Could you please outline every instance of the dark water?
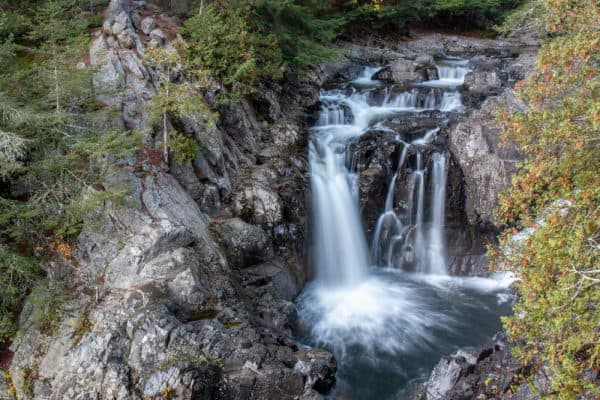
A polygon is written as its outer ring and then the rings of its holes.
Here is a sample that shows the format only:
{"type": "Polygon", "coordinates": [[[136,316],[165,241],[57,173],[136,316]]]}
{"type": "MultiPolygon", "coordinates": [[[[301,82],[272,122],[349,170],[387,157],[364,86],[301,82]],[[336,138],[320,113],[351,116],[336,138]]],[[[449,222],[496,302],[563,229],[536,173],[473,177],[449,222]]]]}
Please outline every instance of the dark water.
{"type": "Polygon", "coordinates": [[[473,277],[465,278],[411,274],[389,269],[385,270],[377,268],[372,270],[359,284],[336,287],[325,287],[314,284],[308,286],[297,301],[301,321],[306,330],[299,333],[300,341],[309,345],[323,347],[333,352],[338,360],[337,384],[331,398],[364,399],[404,399],[415,386],[427,379],[433,367],[442,357],[451,353],[459,347],[481,345],[488,341],[501,327],[500,316],[511,313],[512,298],[507,289],[511,281],[509,276],[498,275],[489,279],[473,277]]]}

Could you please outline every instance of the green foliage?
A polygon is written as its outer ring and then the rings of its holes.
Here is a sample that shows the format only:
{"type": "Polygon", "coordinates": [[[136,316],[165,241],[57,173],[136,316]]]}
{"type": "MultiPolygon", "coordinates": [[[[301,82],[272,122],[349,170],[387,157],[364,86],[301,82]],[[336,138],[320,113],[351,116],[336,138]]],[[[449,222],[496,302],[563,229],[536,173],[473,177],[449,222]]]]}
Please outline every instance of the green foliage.
{"type": "Polygon", "coordinates": [[[15,331],[15,318],[25,297],[33,290],[30,299],[36,321],[49,328],[58,317],[60,288],[49,288],[38,265],[45,257],[59,257],[68,262],[73,256],[69,242],[80,233],[86,213],[106,201],[119,202],[128,194],[120,190],[109,190],[103,186],[104,179],[116,166],[115,161],[135,152],[142,142],[139,133],[98,130],[99,121],[110,120],[110,115],[93,104],[92,71],[83,63],[89,47],[89,17],[83,7],[88,2],[72,0],[29,0],[18,2],[0,0],[0,296],[0,341],[11,337],[15,331]]]}
{"type": "Polygon", "coordinates": [[[177,47],[149,49],[145,59],[159,72],[160,83],[152,105],[152,116],[155,123],[162,121],[164,161],[169,161],[169,150],[173,150],[176,154],[177,161],[195,158],[195,152],[190,156],[191,151],[198,148],[198,144],[194,139],[185,137],[175,132],[169,134],[168,117],[173,116],[194,122],[198,126],[203,126],[213,120],[214,116],[203,98],[202,91],[207,83],[203,71],[198,71],[186,64],[180,53],[186,51],[189,47],[186,42],[178,40],[174,43],[177,47]],[[180,74],[185,75],[178,82],[174,81],[173,76],[180,74]],[[170,137],[175,139],[171,144],[170,137]]]}
{"type": "MultiPolygon", "coordinates": [[[[600,314],[598,310],[600,291],[600,178],[597,167],[600,163],[600,79],[598,75],[600,36],[597,26],[600,14],[594,0],[547,0],[544,5],[543,22],[554,38],[543,45],[538,58],[536,71],[528,80],[517,84],[521,98],[529,105],[528,111],[514,115],[500,115],[506,122],[505,138],[517,142],[528,158],[513,180],[513,188],[501,196],[497,214],[510,226],[523,228],[537,225],[535,221],[541,218],[546,220],[518,251],[496,254],[496,262],[508,266],[521,276],[519,287],[520,296],[515,308],[516,316],[505,319],[505,325],[512,339],[527,343],[515,353],[522,362],[549,366],[555,397],[559,399],[594,398],[599,394],[599,388],[585,378],[585,371],[594,370],[600,363],[600,314]],[[552,209],[559,198],[570,203],[561,210],[552,209]]],[[[510,229],[500,238],[503,243],[510,242],[510,229]]]]}
{"type": "Polygon", "coordinates": [[[38,262],[35,258],[23,256],[13,251],[6,246],[0,245],[0,342],[3,342],[11,338],[16,333],[16,320],[20,306],[25,296],[35,285],[41,274],[38,262]]]}
{"type": "Polygon", "coordinates": [[[308,7],[292,0],[276,1],[272,0],[244,1],[231,0],[212,4],[205,7],[201,15],[194,15],[185,22],[183,33],[189,45],[186,51],[186,64],[197,73],[212,77],[226,88],[228,93],[227,98],[221,98],[221,102],[229,100],[238,101],[244,97],[255,93],[258,81],[280,80],[287,70],[303,71],[308,65],[321,62],[336,54],[328,46],[337,35],[343,21],[340,17],[318,17],[316,13],[326,7],[308,7]]]}
{"type": "Polygon", "coordinates": [[[539,33],[541,37],[544,30],[542,16],[544,5],[544,0],[528,0],[520,5],[505,18],[501,25],[495,27],[494,29],[499,33],[506,35],[517,35],[522,31],[540,32],[539,33]]]}
{"type": "Polygon", "coordinates": [[[410,24],[419,24],[427,26],[464,26],[485,27],[492,23],[499,22],[507,12],[518,5],[521,0],[428,0],[416,2],[405,0],[367,0],[363,1],[353,0],[343,4],[343,6],[336,9],[345,21],[346,27],[352,27],[354,23],[367,23],[370,27],[381,28],[403,28],[410,24]]]}
{"type": "Polygon", "coordinates": [[[198,142],[193,138],[180,133],[173,130],[170,134],[170,146],[175,156],[175,160],[180,163],[181,163],[187,160],[194,160],[197,154],[200,149],[198,142]]]}
{"type": "Polygon", "coordinates": [[[200,81],[209,81],[208,76],[226,88],[218,94],[220,103],[235,102],[256,92],[258,81],[280,80],[286,71],[304,72],[310,66],[336,56],[330,45],[337,36],[361,23],[376,29],[387,27],[398,28],[406,27],[410,23],[439,23],[450,25],[460,21],[465,27],[479,22],[498,22],[507,10],[512,8],[521,0],[432,0],[413,2],[405,0],[333,1],[328,2],[309,0],[229,0],[220,2],[207,2],[200,13],[194,14],[185,22],[182,32],[188,44],[185,49],[184,65],[200,81]]]}
{"type": "Polygon", "coordinates": [[[259,32],[268,33],[274,35],[281,50],[281,58],[285,65],[294,70],[302,70],[308,65],[318,63],[331,58],[335,53],[328,46],[337,36],[344,22],[340,16],[331,16],[327,18],[318,15],[318,7],[310,7],[298,4],[291,0],[280,1],[272,0],[263,0],[257,2],[254,10],[256,23],[254,23],[259,32]]]}
{"type": "Polygon", "coordinates": [[[271,35],[263,35],[253,32],[248,20],[249,6],[227,7],[219,8],[211,5],[206,7],[202,15],[193,17],[187,20],[183,29],[183,33],[189,44],[186,50],[186,64],[199,75],[204,74],[213,78],[226,87],[232,99],[237,100],[255,91],[257,79],[281,79],[281,53],[276,43],[275,37],[271,35]]]}

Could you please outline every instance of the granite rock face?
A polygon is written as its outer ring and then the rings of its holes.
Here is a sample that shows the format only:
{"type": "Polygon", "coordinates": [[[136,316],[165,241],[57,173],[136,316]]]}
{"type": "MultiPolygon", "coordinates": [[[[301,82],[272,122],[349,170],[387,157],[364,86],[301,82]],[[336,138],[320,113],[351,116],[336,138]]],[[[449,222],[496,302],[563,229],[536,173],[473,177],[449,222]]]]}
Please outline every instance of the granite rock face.
{"type": "MultiPolygon", "coordinates": [[[[292,328],[297,321],[293,300],[306,281],[302,250],[305,216],[306,162],[303,150],[296,154],[307,134],[301,110],[315,102],[319,84],[301,79],[288,79],[286,84],[297,87],[287,91],[297,95],[280,98],[281,86],[264,87],[259,104],[248,102],[220,110],[221,118],[215,122],[200,114],[189,120],[169,117],[168,125],[197,140],[201,148],[193,161],[165,163],[160,155],[160,133],[154,131],[148,110],[156,91],[157,73],[143,61],[149,46],[169,46],[174,37],[172,26],[178,21],[151,2],[114,0],[108,5],[102,30],[97,32],[90,49],[90,63],[96,70],[94,79],[98,100],[116,111],[119,127],[124,130],[135,129],[144,132],[146,146],[136,158],[122,160],[119,169],[104,182],[108,188],[125,189],[129,193],[123,206],[106,202],[100,210],[88,215],[72,259],[46,266],[51,277],[62,275],[69,284],[52,326],[41,326],[33,315],[38,304],[27,303],[21,317],[21,335],[12,344],[11,382],[0,385],[0,396],[13,386],[19,399],[72,399],[93,398],[116,399],[321,399],[335,382],[336,361],[326,350],[301,348],[292,339],[292,328]]],[[[192,2],[176,2],[176,7],[185,7],[192,2]]]]}
{"type": "Polygon", "coordinates": [[[477,110],[464,121],[457,124],[449,134],[450,148],[457,159],[465,179],[466,197],[466,211],[470,223],[474,224],[478,223],[497,224],[493,212],[497,202],[498,195],[509,187],[512,175],[517,171],[517,163],[524,160],[517,147],[513,143],[502,144],[500,135],[504,127],[498,122],[494,122],[496,112],[501,111],[512,113],[524,110],[521,104],[515,97],[513,89],[507,89],[499,96],[489,98],[482,104],[481,109],[477,110]]]}

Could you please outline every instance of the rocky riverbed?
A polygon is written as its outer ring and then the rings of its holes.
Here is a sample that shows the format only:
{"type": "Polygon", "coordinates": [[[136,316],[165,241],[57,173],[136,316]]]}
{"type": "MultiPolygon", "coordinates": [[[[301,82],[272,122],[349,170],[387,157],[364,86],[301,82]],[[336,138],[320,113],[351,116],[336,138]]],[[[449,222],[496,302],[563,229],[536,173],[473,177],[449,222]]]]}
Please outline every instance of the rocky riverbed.
{"type": "MultiPolygon", "coordinates": [[[[193,162],[164,164],[157,152],[159,136],[150,125],[147,108],[156,92],[156,73],[143,60],[149,46],[171,46],[177,21],[153,5],[140,1],[111,0],[101,29],[95,33],[88,66],[96,68],[95,83],[113,91],[97,100],[118,110],[117,117],[100,122],[106,127],[146,130],[146,146],[139,158],[122,160],[120,169],[107,180],[106,186],[129,190],[126,207],[109,203],[89,217],[73,256],[45,264],[50,279],[69,282],[57,322],[49,327],[33,323],[34,304],[27,304],[22,314],[20,334],[10,348],[14,354],[5,385],[0,378],[0,397],[27,399],[163,399],[167,397],[187,399],[321,399],[334,388],[337,363],[330,351],[303,346],[296,341],[297,311],[293,301],[312,275],[309,259],[307,143],[321,88],[357,78],[366,66],[385,66],[375,77],[399,89],[435,78],[434,60],[462,57],[472,69],[460,90],[466,110],[449,116],[438,133],[439,146],[449,150],[447,222],[444,234],[448,249],[449,270],[456,275],[485,274],[485,244],[493,241],[497,226],[491,212],[499,192],[507,187],[520,156],[514,147],[499,146],[500,127],[492,118],[497,111],[520,109],[511,87],[529,71],[536,51],[520,42],[424,33],[382,47],[365,42],[337,43],[346,56],[321,66],[302,77],[288,76],[282,83],[265,83],[258,100],[220,109],[220,120],[210,123],[203,114],[193,121],[172,118],[169,123],[197,139],[202,148],[193,162]]],[[[372,131],[356,141],[361,213],[367,233],[372,231],[394,169],[392,163],[399,153],[398,142],[384,133],[372,131]]],[[[492,368],[510,358],[494,346],[491,355],[474,354],[453,356],[437,366],[427,386],[425,399],[450,398],[466,385],[475,388],[473,393],[490,393],[481,389],[481,374],[490,370],[480,366],[492,359],[492,368]],[[440,379],[451,384],[440,387],[440,379]]],[[[394,129],[407,135],[422,133],[441,121],[439,113],[430,111],[413,118],[390,121],[394,129]]],[[[215,85],[206,96],[210,103],[221,88],[215,85]]]]}

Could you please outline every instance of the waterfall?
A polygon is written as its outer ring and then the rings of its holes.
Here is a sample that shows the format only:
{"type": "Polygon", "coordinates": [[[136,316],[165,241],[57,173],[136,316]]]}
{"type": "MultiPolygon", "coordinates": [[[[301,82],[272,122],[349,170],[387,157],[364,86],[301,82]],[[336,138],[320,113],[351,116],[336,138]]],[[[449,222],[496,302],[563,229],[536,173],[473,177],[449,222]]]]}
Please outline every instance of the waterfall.
{"type": "Polygon", "coordinates": [[[442,101],[441,103],[440,110],[446,112],[462,110],[462,103],[461,98],[459,92],[445,92],[442,97],[442,101]]]}
{"type": "MultiPolygon", "coordinates": [[[[457,88],[466,74],[466,63],[457,60],[441,61],[439,67],[440,80],[417,84],[402,93],[395,87],[379,88],[383,83],[371,80],[376,68],[365,70],[358,79],[320,93],[321,110],[308,142],[312,195],[311,245],[315,277],[296,299],[300,323],[299,342],[325,348],[333,352],[339,364],[337,385],[353,399],[376,399],[407,398],[398,388],[408,388],[412,382],[424,379],[423,373],[452,348],[459,346],[465,333],[471,338],[477,331],[489,336],[499,328],[499,319],[489,310],[498,310],[501,296],[512,281],[477,278],[454,277],[447,274],[444,239],[448,153],[441,147],[444,141],[436,140],[447,117],[444,113],[463,110],[457,88]],[[389,171],[389,180],[382,183],[386,191],[368,248],[359,209],[359,175],[355,172],[364,162],[355,142],[363,133],[370,132],[370,136],[385,135],[385,149],[391,158],[400,155],[389,171]],[[496,323],[491,325],[482,324],[481,316],[493,315],[496,323]],[[421,118],[418,114],[433,109],[439,110],[421,118]],[[438,127],[432,128],[432,119],[438,127]]],[[[383,144],[369,136],[366,146],[383,144]]]]}
{"type": "Polygon", "coordinates": [[[446,170],[446,159],[444,155],[436,152],[433,157],[432,186],[433,197],[432,204],[432,221],[429,233],[428,264],[431,272],[439,274],[447,274],[444,254],[443,231],[443,227],[445,214],[446,170]]]}
{"type": "MultiPolygon", "coordinates": [[[[430,89],[419,101],[420,91],[415,89],[395,94],[387,87],[383,93],[383,99],[377,105],[371,88],[321,91],[321,110],[317,124],[313,129],[309,147],[313,208],[312,230],[316,281],[328,287],[355,285],[367,277],[370,264],[427,274],[446,274],[446,267],[443,236],[445,212],[446,158],[442,152],[432,150],[434,139],[441,132],[439,127],[428,130],[420,137],[408,143],[398,138],[403,147],[387,188],[383,213],[378,217],[368,250],[359,210],[358,187],[358,176],[354,173],[356,156],[348,151],[350,143],[372,127],[385,131],[394,131],[381,122],[394,113],[419,112],[436,108],[442,111],[456,111],[462,108],[459,92],[449,86],[442,90],[441,100],[438,105],[436,89],[430,89]],[[406,196],[397,208],[394,202],[396,189],[402,176],[407,184],[406,196]],[[407,162],[409,156],[414,157],[411,168],[407,162]]],[[[438,67],[441,81],[462,81],[468,69],[458,61],[451,60],[438,67]]],[[[368,67],[355,82],[366,84],[378,69],[368,67]]]]}
{"type": "Polygon", "coordinates": [[[435,109],[436,105],[436,99],[435,94],[433,90],[430,90],[425,100],[425,104],[424,108],[427,109],[435,109]]]}
{"type": "Polygon", "coordinates": [[[467,66],[468,62],[464,60],[455,60],[451,59],[449,60],[444,60],[437,64],[436,67],[438,74],[438,79],[420,83],[419,86],[424,86],[448,89],[455,89],[464,83],[464,79],[467,73],[471,71],[467,66]]]}
{"type": "Polygon", "coordinates": [[[358,85],[369,86],[374,86],[379,84],[380,82],[376,80],[372,79],[372,78],[378,71],[382,69],[382,67],[365,67],[360,76],[351,82],[358,85]]]}
{"type": "MultiPolygon", "coordinates": [[[[353,126],[345,123],[350,119],[345,114],[344,109],[337,98],[328,101],[323,97],[324,104],[319,118],[318,129],[314,130],[312,140],[309,147],[313,204],[314,260],[317,280],[329,284],[347,284],[358,281],[366,274],[368,263],[367,248],[359,213],[357,198],[354,194],[353,185],[355,178],[346,166],[348,137],[357,133],[358,124],[366,124],[368,116],[357,117],[355,113],[353,126]]],[[[359,102],[354,100],[349,108],[358,111],[359,102]]]]}

